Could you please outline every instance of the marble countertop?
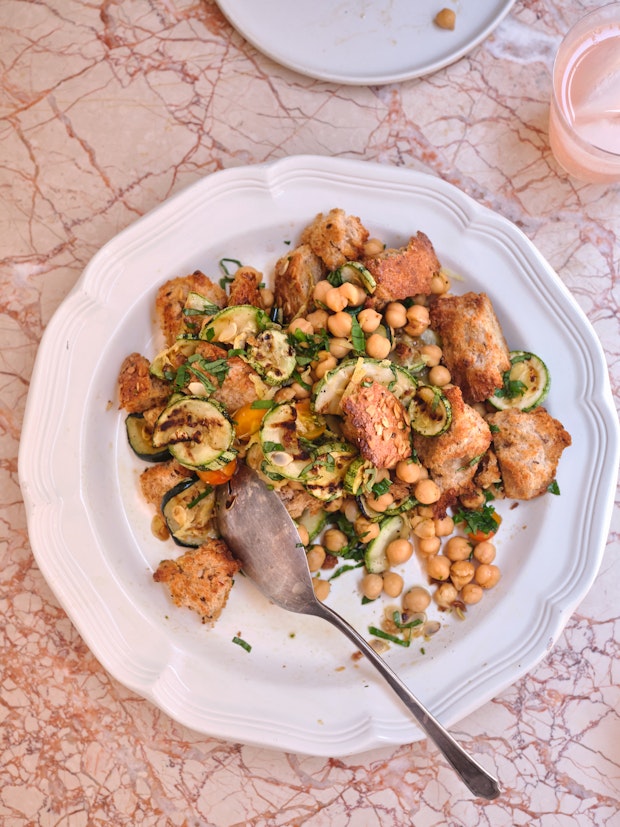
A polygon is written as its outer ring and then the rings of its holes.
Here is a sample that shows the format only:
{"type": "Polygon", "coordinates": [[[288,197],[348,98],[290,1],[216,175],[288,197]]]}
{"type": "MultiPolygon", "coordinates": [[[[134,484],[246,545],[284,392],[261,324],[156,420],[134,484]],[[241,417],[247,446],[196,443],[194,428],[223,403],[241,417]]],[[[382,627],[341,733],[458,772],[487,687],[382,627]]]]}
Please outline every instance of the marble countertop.
{"type": "MultiPolygon", "coordinates": [[[[620,519],[617,504],[599,576],[547,657],[527,675],[451,729],[464,746],[498,774],[504,794],[492,803],[474,799],[426,741],[337,759],[310,757],[220,741],[186,729],[112,679],[94,658],[43,579],[30,550],[17,472],[18,447],[30,376],[43,329],[94,253],[119,231],[181,188],[219,169],[305,153],[363,159],[427,172],[445,179],[518,225],[548,260],[587,315],[603,345],[616,401],[620,400],[620,191],[617,186],[585,185],[564,175],[550,153],[547,130],[551,64],[562,33],[595,2],[518,0],[492,36],[470,54],[430,77],[377,87],[338,86],[297,75],[258,53],[226,22],[215,3],[208,0],[101,0],[5,0],[0,7],[2,85],[0,201],[0,498],[0,605],[2,613],[0,660],[0,824],[75,827],[99,824],[228,827],[232,825],[330,827],[470,825],[620,826],[620,679],[618,649],[620,519]]],[[[584,508],[596,508],[584,490],[584,508]]]]}

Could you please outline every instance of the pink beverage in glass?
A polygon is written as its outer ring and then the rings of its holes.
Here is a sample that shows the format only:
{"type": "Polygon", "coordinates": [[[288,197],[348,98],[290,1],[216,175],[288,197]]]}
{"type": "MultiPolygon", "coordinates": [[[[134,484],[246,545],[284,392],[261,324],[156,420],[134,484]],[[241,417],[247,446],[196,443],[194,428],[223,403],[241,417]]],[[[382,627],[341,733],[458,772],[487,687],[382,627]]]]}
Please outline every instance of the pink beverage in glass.
{"type": "Polygon", "coordinates": [[[554,64],[553,83],[549,130],[551,148],[557,160],[568,173],[581,180],[589,182],[620,182],[620,3],[614,3],[594,11],[587,15],[570,30],[560,45],[554,64]]]}

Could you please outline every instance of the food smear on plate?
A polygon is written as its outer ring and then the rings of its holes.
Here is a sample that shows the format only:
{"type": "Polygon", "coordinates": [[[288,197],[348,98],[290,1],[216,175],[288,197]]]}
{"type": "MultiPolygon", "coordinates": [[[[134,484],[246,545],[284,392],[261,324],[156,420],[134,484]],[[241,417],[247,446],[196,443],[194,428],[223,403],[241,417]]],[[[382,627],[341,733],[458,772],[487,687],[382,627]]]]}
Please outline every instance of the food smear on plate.
{"type": "Polygon", "coordinates": [[[505,498],[528,501],[549,492],[559,494],[555,473],[571,436],[543,406],[551,380],[543,358],[526,350],[510,350],[489,296],[484,293],[451,294],[450,277],[441,265],[430,239],[418,230],[403,247],[391,248],[370,234],[360,219],[337,208],[317,215],[300,234],[298,245],[281,256],[267,275],[234,259],[222,259],[223,278],[216,282],[199,271],[167,281],[157,291],[154,308],[165,347],[150,360],[138,352],[127,355],[119,371],[119,395],[131,448],[146,465],[140,476],[141,495],[154,508],[153,534],[175,542],[153,576],[168,587],[173,603],[196,611],[204,623],[213,623],[223,611],[239,567],[217,532],[214,489],[232,477],[239,463],[248,463],[279,496],[298,527],[319,600],[326,600],[335,577],[355,577],[362,602],[382,606],[368,627],[376,648],[428,639],[441,625],[427,616],[431,605],[462,618],[501,578],[494,541],[502,521],[493,504],[505,498]],[[425,583],[406,571],[414,554],[426,573],[425,583]]]}

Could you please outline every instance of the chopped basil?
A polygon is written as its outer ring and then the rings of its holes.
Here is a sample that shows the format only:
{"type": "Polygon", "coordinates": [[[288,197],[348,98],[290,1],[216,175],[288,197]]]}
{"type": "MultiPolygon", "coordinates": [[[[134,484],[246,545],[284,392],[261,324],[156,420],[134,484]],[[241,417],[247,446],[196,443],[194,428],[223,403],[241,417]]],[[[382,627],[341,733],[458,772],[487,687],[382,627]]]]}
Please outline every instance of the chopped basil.
{"type": "Polygon", "coordinates": [[[399,637],[395,635],[390,634],[374,626],[369,626],[368,629],[369,633],[374,636],[397,644],[404,647],[410,647],[410,640],[406,640],[399,637]]]}
{"type": "Polygon", "coordinates": [[[232,642],[238,645],[242,648],[247,652],[251,652],[252,646],[244,640],[237,636],[232,637],[232,642]]]}

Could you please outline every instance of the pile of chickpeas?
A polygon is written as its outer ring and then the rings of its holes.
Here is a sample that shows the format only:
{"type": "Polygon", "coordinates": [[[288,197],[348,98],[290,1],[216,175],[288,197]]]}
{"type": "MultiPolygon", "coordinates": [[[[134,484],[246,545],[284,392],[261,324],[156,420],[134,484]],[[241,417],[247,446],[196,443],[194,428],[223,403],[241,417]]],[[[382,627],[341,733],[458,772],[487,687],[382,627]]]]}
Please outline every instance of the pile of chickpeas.
{"type": "MultiPolygon", "coordinates": [[[[400,461],[394,470],[378,469],[375,483],[387,478],[407,485],[420,505],[407,514],[411,531],[409,539],[395,539],[387,547],[386,552],[389,568],[381,574],[366,573],[360,583],[362,595],[372,601],[384,595],[390,598],[402,598],[402,610],[406,613],[425,613],[433,599],[439,608],[461,610],[480,601],[485,591],[496,585],[500,578],[500,569],[494,564],[496,549],[490,539],[474,544],[466,537],[454,534],[455,524],[450,515],[439,519],[433,516],[433,505],[440,498],[440,489],[429,477],[427,469],[415,460],[400,461]],[[406,564],[416,551],[421,557],[430,582],[435,586],[433,596],[427,587],[417,584],[406,589],[403,576],[392,569],[406,564]]],[[[361,286],[348,282],[336,287],[322,279],[315,287],[313,299],[318,308],[290,323],[289,331],[300,330],[309,335],[325,330],[329,335],[329,348],[320,352],[301,378],[308,387],[297,382],[280,389],[273,399],[278,402],[311,397],[315,385],[343,359],[349,358],[353,352],[351,315],[345,309],[362,306],[368,294],[361,286]]],[[[368,307],[358,312],[357,320],[365,336],[365,350],[369,358],[386,359],[394,344],[382,329],[402,330],[413,338],[420,337],[429,327],[428,297],[420,294],[409,306],[397,301],[389,303],[382,313],[368,307]]],[[[338,528],[328,528],[323,534],[321,542],[311,544],[306,529],[299,526],[300,541],[306,546],[310,572],[317,574],[313,581],[317,598],[325,600],[330,592],[330,582],[318,576],[321,571],[332,567],[339,553],[349,542],[347,535],[338,528]]],[[[362,514],[354,498],[342,497],[324,505],[327,512],[342,512],[352,525],[359,540],[366,545],[379,534],[379,524],[368,519],[362,514]]],[[[442,351],[437,344],[420,344],[419,353],[427,364],[427,383],[443,388],[451,382],[450,371],[441,363],[442,351]]],[[[395,497],[388,491],[377,496],[370,494],[365,497],[370,507],[379,514],[389,510],[395,497]]],[[[441,272],[432,278],[431,293],[437,295],[448,292],[451,283],[445,273],[441,272]]],[[[364,255],[370,257],[384,250],[384,245],[379,239],[370,239],[365,246],[364,255]]],[[[273,292],[265,290],[262,298],[267,306],[273,303],[273,292]]]]}

